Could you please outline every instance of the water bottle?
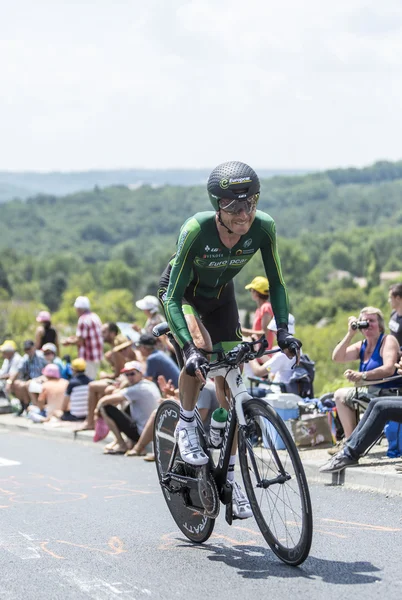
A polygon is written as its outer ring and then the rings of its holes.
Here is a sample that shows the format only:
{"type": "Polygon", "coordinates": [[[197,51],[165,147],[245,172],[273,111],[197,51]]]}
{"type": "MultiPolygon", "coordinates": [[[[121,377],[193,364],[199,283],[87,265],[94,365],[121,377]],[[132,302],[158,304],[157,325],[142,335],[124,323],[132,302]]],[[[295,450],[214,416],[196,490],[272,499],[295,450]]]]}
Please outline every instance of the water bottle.
{"type": "Polygon", "coordinates": [[[220,448],[222,444],[224,432],[226,425],[228,414],[227,410],[223,408],[217,408],[213,413],[211,417],[210,428],[210,441],[211,447],[216,448],[220,448]]]}

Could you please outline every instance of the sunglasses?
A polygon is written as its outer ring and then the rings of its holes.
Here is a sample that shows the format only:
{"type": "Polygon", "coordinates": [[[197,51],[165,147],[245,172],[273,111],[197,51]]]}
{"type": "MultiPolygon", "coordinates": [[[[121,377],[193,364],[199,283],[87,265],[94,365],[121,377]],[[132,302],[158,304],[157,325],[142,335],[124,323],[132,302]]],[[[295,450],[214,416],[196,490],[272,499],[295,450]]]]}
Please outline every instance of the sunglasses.
{"type": "Polygon", "coordinates": [[[132,371],[134,372],[129,372],[125,373],[127,377],[135,376],[135,375],[139,373],[139,371],[132,371]]]}
{"type": "Polygon", "coordinates": [[[255,194],[255,195],[248,198],[231,200],[229,199],[221,199],[219,202],[219,207],[226,212],[230,214],[237,214],[243,211],[247,214],[251,214],[256,207],[259,198],[259,194],[255,194]]]}

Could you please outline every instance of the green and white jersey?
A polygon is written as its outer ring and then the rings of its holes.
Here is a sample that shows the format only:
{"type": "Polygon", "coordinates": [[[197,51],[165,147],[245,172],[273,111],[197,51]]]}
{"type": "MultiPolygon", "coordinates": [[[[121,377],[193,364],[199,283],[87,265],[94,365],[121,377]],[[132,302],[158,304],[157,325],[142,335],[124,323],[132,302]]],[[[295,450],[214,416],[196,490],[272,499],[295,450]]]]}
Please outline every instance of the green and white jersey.
{"type": "Polygon", "coordinates": [[[197,213],[183,224],[179,236],[175,255],[171,262],[172,266],[168,288],[164,303],[165,312],[170,328],[181,345],[191,340],[182,309],[182,300],[184,296],[190,301],[190,297],[219,298],[224,288],[259,250],[261,253],[266,273],[270,286],[270,298],[275,318],[277,323],[287,323],[289,310],[287,293],[281,270],[279,256],[277,251],[275,222],[268,214],[257,210],[254,222],[247,234],[243,235],[233,248],[228,249],[221,242],[215,220],[215,212],[211,211],[197,213]]]}

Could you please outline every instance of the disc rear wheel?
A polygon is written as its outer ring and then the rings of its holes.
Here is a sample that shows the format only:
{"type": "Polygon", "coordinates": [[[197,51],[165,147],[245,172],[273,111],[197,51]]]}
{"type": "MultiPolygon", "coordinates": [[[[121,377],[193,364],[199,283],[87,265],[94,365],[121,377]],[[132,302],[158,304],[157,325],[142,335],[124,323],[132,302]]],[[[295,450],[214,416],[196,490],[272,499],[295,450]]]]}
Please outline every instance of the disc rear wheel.
{"type": "MultiPolygon", "coordinates": [[[[202,506],[198,491],[193,490],[189,492],[185,490],[177,493],[171,493],[165,486],[161,485],[166,502],[174,520],[184,535],[193,542],[201,543],[207,540],[212,533],[214,527],[215,519],[188,508],[185,502],[197,506],[202,506]]],[[[171,457],[175,444],[174,431],[179,418],[180,405],[172,401],[164,401],[159,407],[155,417],[154,436],[155,461],[160,483],[167,472],[171,457]]],[[[177,474],[195,478],[199,478],[199,468],[184,463],[178,454],[172,470],[177,474]]],[[[202,487],[198,489],[208,496],[210,492],[202,487]]]]}

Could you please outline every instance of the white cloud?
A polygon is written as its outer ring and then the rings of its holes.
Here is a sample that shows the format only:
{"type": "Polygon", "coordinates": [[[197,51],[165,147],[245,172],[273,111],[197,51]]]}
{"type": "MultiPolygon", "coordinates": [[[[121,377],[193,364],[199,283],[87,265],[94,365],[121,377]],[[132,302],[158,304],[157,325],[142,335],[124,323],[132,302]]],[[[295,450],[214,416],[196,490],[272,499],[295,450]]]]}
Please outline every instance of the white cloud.
{"type": "Polygon", "coordinates": [[[380,158],[400,159],[402,84],[402,8],[399,1],[385,0],[380,4],[371,0],[340,0],[333,4],[316,0],[272,2],[261,0],[192,0],[148,0],[80,2],[15,0],[13,4],[0,9],[0,50],[3,93],[0,98],[0,127],[2,134],[0,169],[77,169],[126,166],[167,167],[210,166],[233,157],[264,167],[321,167],[367,163],[380,158]]]}

